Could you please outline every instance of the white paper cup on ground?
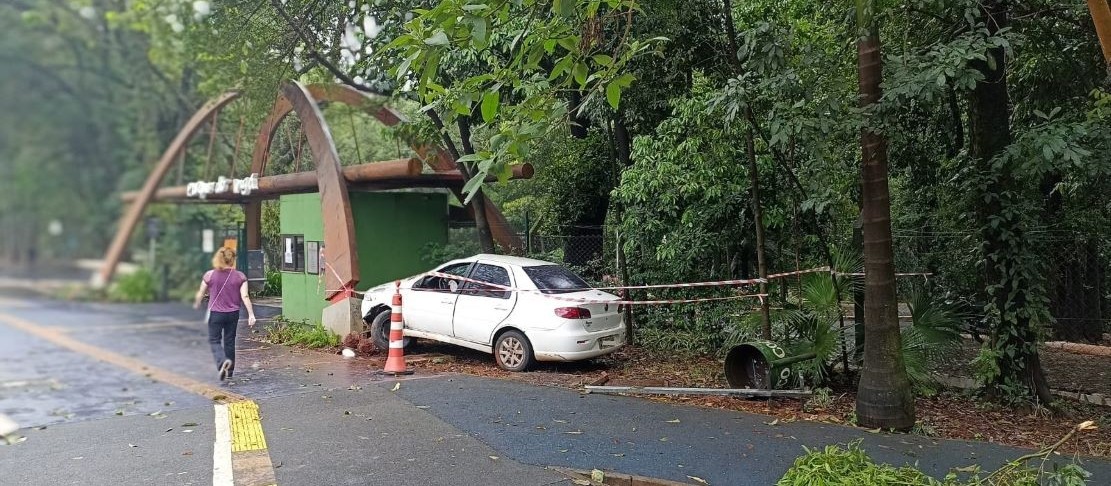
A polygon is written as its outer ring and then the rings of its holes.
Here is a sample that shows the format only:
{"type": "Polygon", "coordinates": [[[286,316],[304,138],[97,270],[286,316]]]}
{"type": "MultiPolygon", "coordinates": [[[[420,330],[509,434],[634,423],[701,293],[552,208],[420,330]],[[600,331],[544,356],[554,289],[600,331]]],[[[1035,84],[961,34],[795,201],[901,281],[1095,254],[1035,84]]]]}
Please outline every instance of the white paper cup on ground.
{"type": "Polygon", "coordinates": [[[7,416],[3,414],[0,414],[0,436],[5,436],[13,433],[20,429],[17,423],[16,423],[7,416]]]}

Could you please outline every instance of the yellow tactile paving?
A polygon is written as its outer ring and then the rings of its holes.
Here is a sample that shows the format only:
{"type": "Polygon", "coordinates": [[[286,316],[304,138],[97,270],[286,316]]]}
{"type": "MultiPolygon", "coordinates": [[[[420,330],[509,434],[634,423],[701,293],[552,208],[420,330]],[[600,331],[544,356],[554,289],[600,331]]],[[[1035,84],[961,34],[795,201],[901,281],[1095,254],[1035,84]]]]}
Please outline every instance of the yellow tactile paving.
{"type": "Polygon", "coordinates": [[[232,443],[232,452],[239,452],[265,450],[267,446],[260,419],[258,405],[252,401],[240,401],[228,404],[232,443]]]}

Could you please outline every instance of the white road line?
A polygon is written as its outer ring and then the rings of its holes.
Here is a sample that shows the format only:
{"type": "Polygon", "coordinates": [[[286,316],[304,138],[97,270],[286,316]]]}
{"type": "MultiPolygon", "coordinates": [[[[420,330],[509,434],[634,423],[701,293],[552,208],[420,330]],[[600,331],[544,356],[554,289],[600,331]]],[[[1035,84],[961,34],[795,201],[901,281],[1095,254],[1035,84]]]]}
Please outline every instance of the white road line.
{"type": "Polygon", "coordinates": [[[231,434],[228,408],[226,404],[215,404],[215,438],[213,458],[213,486],[234,486],[231,450],[231,434]]]}

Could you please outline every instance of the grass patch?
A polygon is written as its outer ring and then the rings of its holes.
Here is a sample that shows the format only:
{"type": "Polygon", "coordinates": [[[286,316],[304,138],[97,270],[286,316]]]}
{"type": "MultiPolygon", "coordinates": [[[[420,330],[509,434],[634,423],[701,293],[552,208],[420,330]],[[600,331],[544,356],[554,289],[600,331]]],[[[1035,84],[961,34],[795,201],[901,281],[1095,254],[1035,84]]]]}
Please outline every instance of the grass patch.
{"type": "Polygon", "coordinates": [[[265,330],[267,341],[276,344],[301,346],[311,348],[334,347],[340,345],[340,336],[336,335],[319,323],[311,324],[306,321],[292,321],[278,316],[265,330]]]}
{"type": "Polygon", "coordinates": [[[108,301],[128,303],[143,303],[156,301],[157,295],[154,275],[148,270],[143,267],[132,273],[118,276],[107,292],[108,301]]]}

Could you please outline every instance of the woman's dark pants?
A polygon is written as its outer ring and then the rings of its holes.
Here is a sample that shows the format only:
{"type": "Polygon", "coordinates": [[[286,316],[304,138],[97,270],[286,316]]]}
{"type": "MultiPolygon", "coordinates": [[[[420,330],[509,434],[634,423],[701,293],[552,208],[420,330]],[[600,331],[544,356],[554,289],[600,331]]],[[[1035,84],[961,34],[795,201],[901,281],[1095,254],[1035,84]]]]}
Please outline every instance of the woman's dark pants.
{"type": "Polygon", "coordinates": [[[236,334],[240,311],[226,312],[220,312],[212,311],[208,322],[209,342],[217,369],[219,369],[225,359],[232,360],[234,370],[236,334]]]}

